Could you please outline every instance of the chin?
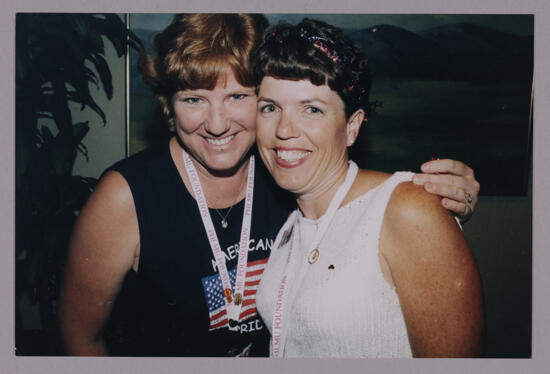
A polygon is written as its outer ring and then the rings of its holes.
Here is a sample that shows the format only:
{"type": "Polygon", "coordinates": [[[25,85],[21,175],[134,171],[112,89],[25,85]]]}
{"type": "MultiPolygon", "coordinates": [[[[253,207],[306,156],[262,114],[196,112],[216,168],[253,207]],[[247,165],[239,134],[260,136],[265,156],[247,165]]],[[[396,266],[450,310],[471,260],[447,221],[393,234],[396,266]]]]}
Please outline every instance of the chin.
{"type": "Polygon", "coordinates": [[[215,157],[207,159],[206,165],[209,170],[216,172],[229,172],[234,170],[240,166],[246,158],[246,156],[239,157],[232,155],[220,155],[215,157]]]}
{"type": "Polygon", "coordinates": [[[299,176],[289,175],[286,173],[279,173],[275,172],[271,174],[279,187],[283,189],[292,193],[296,193],[298,191],[302,190],[305,184],[305,178],[303,178],[303,174],[299,176]]]}

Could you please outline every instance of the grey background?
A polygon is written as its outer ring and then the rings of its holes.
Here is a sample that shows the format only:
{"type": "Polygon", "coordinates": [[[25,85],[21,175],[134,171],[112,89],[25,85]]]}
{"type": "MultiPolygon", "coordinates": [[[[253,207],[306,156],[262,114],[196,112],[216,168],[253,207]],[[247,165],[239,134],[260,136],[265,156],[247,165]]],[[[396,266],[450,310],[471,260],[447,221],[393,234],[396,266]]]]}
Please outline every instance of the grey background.
{"type": "MultiPolygon", "coordinates": [[[[411,372],[462,372],[466,371],[491,372],[514,372],[535,373],[542,372],[550,350],[548,343],[549,334],[548,291],[549,279],[546,267],[548,256],[546,249],[549,237],[547,220],[550,205],[544,194],[550,186],[547,164],[550,160],[550,154],[542,151],[550,141],[550,132],[543,122],[548,114],[548,81],[540,78],[549,72],[547,66],[549,41],[548,8],[544,1],[524,1],[515,7],[509,2],[462,1],[458,3],[435,1],[412,2],[386,0],[383,4],[370,2],[368,7],[359,1],[351,1],[344,7],[331,1],[317,1],[315,7],[316,11],[340,13],[355,10],[363,12],[447,12],[451,13],[472,12],[516,12],[535,13],[535,60],[534,176],[533,180],[534,196],[533,221],[534,271],[533,360],[280,360],[251,359],[246,361],[227,359],[166,359],[20,358],[13,355],[13,252],[14,244],[13,231],[14,200],[13,172],[13,123],[14,91],[13,44],[15,11],[138,11],[149,12],[214,11],[307,12],[310,1],[292,1],[293,7],[256,2],[246,6],[237,1],[220,7],[204,1],[186,1],[186,5],[145,1],[136,1],[124,8],[120,3],[116,6],[110,1],[85,2],[81,1],[44,1],[39,4],[30,1],[20,0],[17,5],[11,1],[1,16],[0,29],[4,54],[0,54],[0,62],[4,70],[7,84],[2,85],[3,94],[0,98],[0,107],[4,116],[4,131],[0,141],[2,152],[1,165],[8,177],[2,178],[0,204],[3,208],[2,236],[4,240],[1,277],[3,289],[0,311],[3,318],[0,324],[0,365],[4,372],[31,373],[93,373],[101,370],[138,373],[161,372],[213,372],[219,370],[227,372],[254,372],[258,371],[289,372],[298,368],[303,373],[373,371],[383,369],[392,372],[397,370],[411,372]]],[[[528,230],[519,233],[517,226],[529,219],[529,211],[517,210],[522,200],[512,200],[502,203],[490,200],[481,202],[476,216],[466,227],[466,235],[498,237],[501,243],[508,243],[517,236],[528,234],[528,230]],[[490,221],[504,216],[508,218],[503,225],[489,229],[476,220],[490,221]]]]}

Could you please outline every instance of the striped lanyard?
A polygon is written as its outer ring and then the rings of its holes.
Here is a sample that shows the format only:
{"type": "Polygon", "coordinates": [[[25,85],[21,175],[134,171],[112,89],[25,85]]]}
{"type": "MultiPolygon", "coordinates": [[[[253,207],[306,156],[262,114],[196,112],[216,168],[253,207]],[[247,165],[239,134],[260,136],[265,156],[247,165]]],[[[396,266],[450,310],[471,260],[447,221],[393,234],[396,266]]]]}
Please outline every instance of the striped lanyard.
{"type": "MultiPolygon", "coordinates": [[[[277,294],[277,298],[274,310],[272,324],[272,356],[277,358],[283,356],[286,339],[286,335],[284,332],[283,320],[287,294],[288,277],[287,273],[291,262],[291,256],[294,245],[295,234],[290,241],[290,245],[283,273],[277,294]]],[[[319,247],[334,217],[337,210],[346,196],[354,181],[358,171],[358,167],[354,162],[350,160],[346,177],[343,183],[338,189],[321,221],[317,232],[311,245],[307,262],[311,264],[315,263],[319,255],[319,247]]],[[[307,264],[304,260],[304,263],[299,263],[300,277],[295,277],[295,287],[299,286],[302,278],[307,270],[303,265],[307,264]]],[[[297,215],[295,215],[293,223],[287,232],[296,232],[297,215]]],[[[282,235],[280,240],[284,241],[286,235],[282,235]]],[[[275,243],[274,248],[278,248],[279,243],[275,243]]]]}
{"type": "Polygon", "coordinates": [[[251,223],[254,185],[254,176],[255,164],[253,155],[249,158],[249,163],[245,203],[241,231],[234,291],[232,288],[228,271],[226,266],[224,253],[222,251],[211,218],[208,207],[196,169],[190,157],[185,150],[182,150],[185,168],[190,181],[197,204],[207,236],[211,248],[218,268],[223,287],[223,295],[225,303],[228,320],[228,326],[230,330],[238,330],[237,326],[242,305],[246,271],[251,223]]]}

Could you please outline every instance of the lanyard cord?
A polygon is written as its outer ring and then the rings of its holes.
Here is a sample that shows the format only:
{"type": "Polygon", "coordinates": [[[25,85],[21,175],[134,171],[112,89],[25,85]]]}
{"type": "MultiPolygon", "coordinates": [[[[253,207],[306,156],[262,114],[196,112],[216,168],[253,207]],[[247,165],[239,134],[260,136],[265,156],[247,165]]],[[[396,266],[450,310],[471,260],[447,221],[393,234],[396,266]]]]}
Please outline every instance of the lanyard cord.
{"type": "MultiPolygon", "coordinates": [[[[279,288],[277,292],[277,298],[273,314],[272,329],[272,357],[280,357],[283,355],[287,335],[283,333],[284,324],[283,326],[284,308],[287,300],[288,271],[290,264],[291,256],[294,245],[294,241],[295,235],[290,241],[290,246],[279,288]]],[[[358,167],[354,162],[350,160],[346,178],[333,197],[316,234],[309,252],[316,252],[318,257],[318,249],[334,217],[337,210],[346,196],[354,181],[358,171],[358,167]]],[[[304,272],[304,264],[301,264],[300,278],[295,283],[297,288],[307,270],[307,267],[304,272]]],[[[290,229],[294,234],[296,231],[296,226],[297,216],[296,213],[290,229]]],[[[275,243],[274,248],[278,248],[278,243],[275,243]]],[[[315,262],[308,262],[311,264],[315,262]]]]}
{"type": "Polygon", "coordinates": [[[254,186],[254,175],[255,165],[253,154],[249,160],[249,164],[246,191],[245,205],[243,214],[237,266],[237,271],[234,290],[232,290],[230,278],[225,262],[225,258],[220,246],[212,221],[197,171],[190,157],[185,150],[182,150],[185,168],[190,181],[197,204],[207,236],[209,243],[213,253],[223,286],[223,295],[227,312],[229,329],[236,330],[242,305],[248,253],[248,246],[250,234],[254,186]]]}

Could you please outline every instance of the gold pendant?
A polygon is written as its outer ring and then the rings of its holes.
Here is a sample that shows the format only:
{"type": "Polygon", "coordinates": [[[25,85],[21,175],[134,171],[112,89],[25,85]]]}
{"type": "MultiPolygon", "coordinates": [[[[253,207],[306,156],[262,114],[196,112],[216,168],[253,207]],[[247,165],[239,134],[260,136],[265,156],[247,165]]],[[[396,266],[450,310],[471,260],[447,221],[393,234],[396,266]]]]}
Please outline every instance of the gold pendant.
{"type": "Polygon", "coordinates": [[[319,256],[319,250],[316,248],[309,253],[308,257],[308,261],[310,264],[314,264],[318,260],[319,256]]]}
{"type": "Polygon", "coordinates": [[[234,296],[234,304],[236,305],[240,305],[242,303],[243,299],[242,295],[240,293],[236,293],[234,296]]]}
{"type": "Polygon", "coordinates": [[[224,228],[224,229],[228,227],[228,223],[226,219],[222,219],[221,224],[222,228],[224,228]]]}

